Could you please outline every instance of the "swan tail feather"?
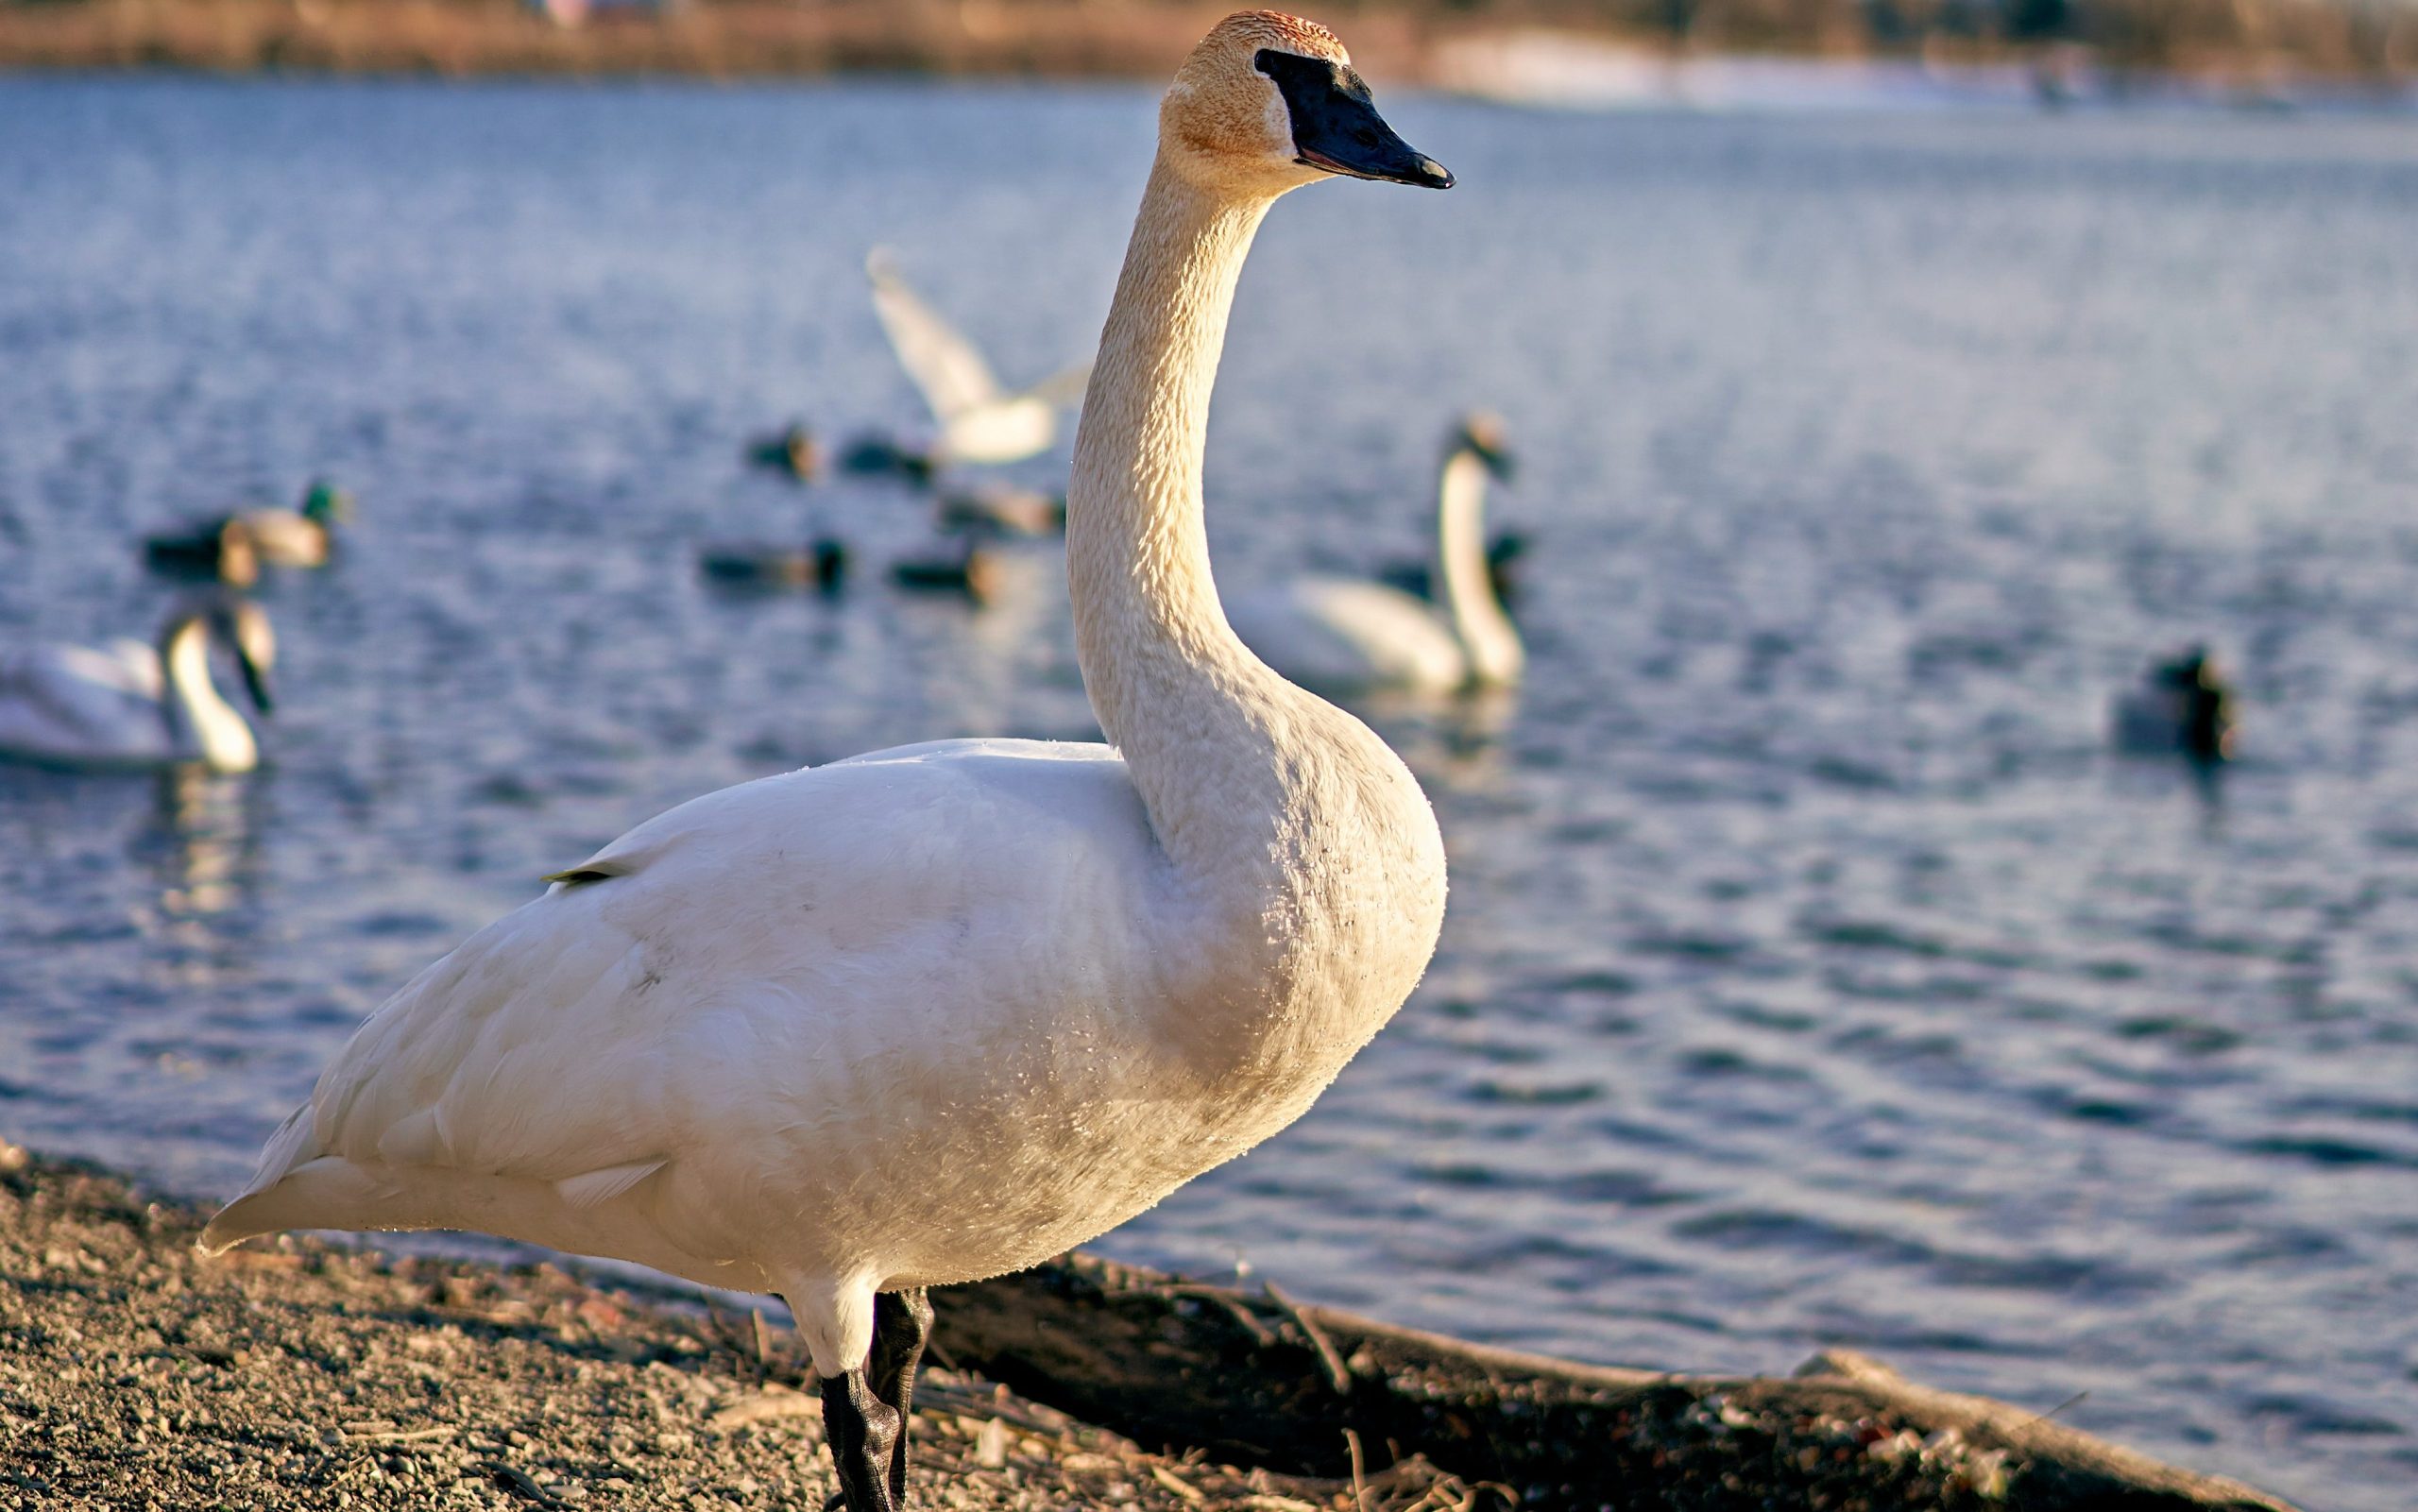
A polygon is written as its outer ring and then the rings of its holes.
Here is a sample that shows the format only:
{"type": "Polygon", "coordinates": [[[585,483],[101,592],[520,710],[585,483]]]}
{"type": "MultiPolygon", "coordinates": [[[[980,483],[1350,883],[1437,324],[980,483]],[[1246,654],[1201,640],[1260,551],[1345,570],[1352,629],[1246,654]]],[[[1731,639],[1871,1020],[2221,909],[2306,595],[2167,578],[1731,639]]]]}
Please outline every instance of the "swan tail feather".
{"type": "Polygon", "coordinates": [[[253,1177],[237,1198],[212,1219],[197,1243],[205,1254],[217,1254],[247,1238],[293,1226],[273,1216],[281,1206],[281,1188],[298,1169],[319,1163],[325,1152],[316,1137],[313,1105],[307,1103],[294,1111],[266,1141],[253,1177]]]}

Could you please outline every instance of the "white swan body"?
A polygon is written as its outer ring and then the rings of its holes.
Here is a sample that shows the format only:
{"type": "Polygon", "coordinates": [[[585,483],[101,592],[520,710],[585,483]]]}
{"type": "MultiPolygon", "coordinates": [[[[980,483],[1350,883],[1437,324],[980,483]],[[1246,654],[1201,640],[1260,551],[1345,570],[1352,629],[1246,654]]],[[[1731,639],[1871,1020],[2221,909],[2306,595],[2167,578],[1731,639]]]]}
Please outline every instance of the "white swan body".
{"type": "Polygon", "coordinates": [[[1398,688],[1437,693],[1456,692],[1470,682],[1469,660],[1459,639],[1428,604],[1388,585],[1345,577],[1308,576],[1288,580],[1241,598],[1233,606],[1233,624],[1248,645],[1292,681],[1322,692],[1345,693],[1374,688],[1398,688]]]}
{"type": "MultiPolygon", "coordinates": [[[[639,826],[417,977],[366,1024],[268,1146],[255,1180],[203,1235],[211,1249],[280,1227],[469,1228],[640,1263],[705,1283],[781,1292],[829,1386],[826,1418],[857,1411],[877,1293],[1001,1273],[1098,1234],[1296,1118],[1409,994],[1432,952],[1442,914],[1445,863],[1433,815],[1406,768],[1364,725],[1272,674],[1227,629],[1209,574],[1199,483],[1209,395],[1240,264],[1269,203],[1319,173],[1300,162],[1253,56],[1341,53],[1324,31],[1261,13],[1230,18],[1194,53],[1163,109],[1163,138],[1091,385],[1070,489],[1069,573],[1082,671],[1110,746],[962,739],[885,751],[707,795],[639,826]]],[[[886,1495],[845,1478],[861,1449],[833,1440],[853,1507],[886,1507],[886,1495]]],[[[1388,135],[1424,182],[1450,180],[1388,135]]]]}
{"type": "Polygon", "coordinates": [[[415,979],[373,1018],[320,1081],[311,1107],[279,1136],[294,1166],[243,1222],[492,1230],[577,1252],[614,1254],[720,1287],[787,1291],[803,1275],[829,1284],[873,1266],[881,1290],[1019,1267],[1091,1236],[1267,1131],[1246,1096],[1211,1118],[1179,1115],[1223,1069],[1185,1058],[1145,1005],[1201,1002],[1202,947],[1124,765],[1106,746],[959,739],[877,753],[709,793],[642,824],[415,979]]]}
{"type": "Polygon", "coordinates": [[[60,644],[36,645],[0,658],[0,756],[42,765],[76,769],[142,769],[193,763],[228,773],[250,771],[259,763],[259,745],[252,728],[214,687],[208,659],[213,633],[227,636],[247,666],[256,702],[267,706],[262,681],[275,656],[264,612],[247,602],[233,609],[185,608],[170,618],[158,649],[123,638],[97,648],[60,644]]]}
{"type": "Polygon", "coordinates": [[[979,350],[909,287],[886,251],[877,247],[866,260],[876,311],[903,368],[926,399],[940,430],[931,452],[938,463],[1000,464],[1020,460],[1045,451],[1058,437],[1058,411],[1081,399],[1090,365],[1080,365],[1022,392],[1005,391],[979,350]]]}
{"type": "Polygon", "coordinates": [[[1483,515],[1486,469],[1500,454],[1473,429],[1466,429],[1443,464],[1439,484],[1437,580],[1443,584],[1443,611],[1384,582],[1323,576],[1301,577],[1237,599],[1231,611],[1236,633],[1268,663],[1296,682],[1320,691],[1341,693],[1385,688],[1440,695],[1469,688],[1516,686],[1525,668],[1522,640],[1496,596],[1486,557],[1483,515]]]}

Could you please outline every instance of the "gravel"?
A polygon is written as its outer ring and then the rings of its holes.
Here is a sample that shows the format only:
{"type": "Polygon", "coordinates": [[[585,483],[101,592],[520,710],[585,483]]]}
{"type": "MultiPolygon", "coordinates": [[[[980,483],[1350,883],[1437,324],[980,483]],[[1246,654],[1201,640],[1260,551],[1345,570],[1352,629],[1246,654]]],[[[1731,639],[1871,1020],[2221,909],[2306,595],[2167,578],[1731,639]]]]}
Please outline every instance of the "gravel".
{"type": "MultiPolygon", "coordinates": [[[[0,1509],[161,1508],[270,1512],[290,1508],[821,1508],[835,1489],[815,1401],[786,1330],[544,1264],[507,1266],[413,1257],[295,1236],[205,1260],[193,1248],[204,1213],[145,1194],[123,1176],[0,1145],[0,1509]]],[[[1111,1506],[1180,1512],[1469,1512],[1490,1497],[1414,1460],[1355,1487],[1161,1455],[971,1376],[934,1367],[918,1385],[911,1506],[960,1511],[1111,1506]]]]}

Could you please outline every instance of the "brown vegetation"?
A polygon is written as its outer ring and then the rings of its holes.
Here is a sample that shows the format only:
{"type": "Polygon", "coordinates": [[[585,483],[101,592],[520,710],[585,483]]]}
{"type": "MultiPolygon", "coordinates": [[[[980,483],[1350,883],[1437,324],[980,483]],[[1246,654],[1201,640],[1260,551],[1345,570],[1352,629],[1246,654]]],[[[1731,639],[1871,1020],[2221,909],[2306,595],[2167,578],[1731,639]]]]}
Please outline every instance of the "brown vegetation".
{"type": "MultiPolygon", "coordinates": [[[[1227,7],[1221,5],[1016,3],[1012,0],[823,0],[812,5],[703,0],[659,14],[634,8],[603,9],[586,25],[568,28],[515,0],[45,0],[0,2],[0,65],[41,68],[179,67],[225,72],[282,71],[398,75],[687,75],[730,78],[862,72],[1144,76],[1164,76],[1227,7]]],[[[1397,48],[1404,27],[1378,24],[1354,42],[1383,56],[1397,48]]]]}
{"type": "MultiPolygon", "coordinates": [[[[560,26],[519,0],[0,0],[0,68],[179,68],[224,72],[284,71],[398,75],[687,75],[729,78],[861,72],[1161,77],[1229,4],[1152,0],[688,0],[658,11],[634,6],[599,10],[586,25],[560,26]]],[[[1475,33],[1536,26],[1692,51],[1770,51],[1849,56],[1916,49],[1965,59],[1995,58],[2045,42],[2078,42],[2118,66],[2239,73],[2251,66],[2344,76],[2400,77],[2418,68],[2418,8],[2345,0],[1334,0],[1316,9],[1348,30],[1356,57],[1373,76],[1399,80],[1426,77],[1438,45],[1475,33]]]]}

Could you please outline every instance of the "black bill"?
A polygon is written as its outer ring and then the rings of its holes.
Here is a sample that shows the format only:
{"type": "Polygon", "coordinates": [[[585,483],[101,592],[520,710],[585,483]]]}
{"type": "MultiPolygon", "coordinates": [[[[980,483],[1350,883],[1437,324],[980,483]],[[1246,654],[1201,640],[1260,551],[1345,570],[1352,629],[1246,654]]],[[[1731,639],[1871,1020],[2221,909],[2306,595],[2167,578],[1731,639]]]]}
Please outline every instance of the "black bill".
{"type": "Polygon", "coordinates": [[[273,692],[267,672],[248,654],[239,653],[236,658],[247,691],[256,708],[264,715],[272,714],[274,705],[273,692]]]}
{"type": "Polygon", "coordinates": [[[1274,49],[1259,49],[1253,65],[1274,81],[1287,105],[1298,162],[1358,178],[1441,189],[1454,185],[1454,175],[1404,142],[1378,114],[1367,85],[1354,70],[1340,64],[1274,49]]]}

